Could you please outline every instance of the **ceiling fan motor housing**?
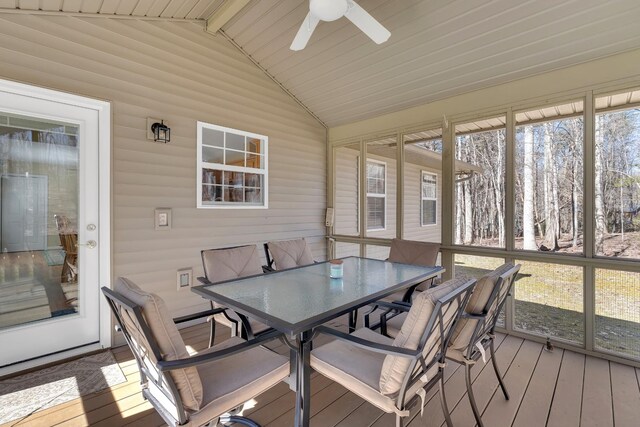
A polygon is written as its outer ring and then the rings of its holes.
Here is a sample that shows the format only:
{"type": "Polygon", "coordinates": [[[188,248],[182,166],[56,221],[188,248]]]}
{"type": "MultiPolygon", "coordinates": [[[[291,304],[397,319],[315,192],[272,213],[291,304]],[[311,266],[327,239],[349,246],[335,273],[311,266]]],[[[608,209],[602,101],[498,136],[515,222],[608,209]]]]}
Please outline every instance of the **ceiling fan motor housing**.
{"type": "Polygon", "coordinates": [[[320,20],[329,22],[334,21],[344,16],[348,9],[348,0],[310,0],[310,10],[312,14],[320,20]]]}

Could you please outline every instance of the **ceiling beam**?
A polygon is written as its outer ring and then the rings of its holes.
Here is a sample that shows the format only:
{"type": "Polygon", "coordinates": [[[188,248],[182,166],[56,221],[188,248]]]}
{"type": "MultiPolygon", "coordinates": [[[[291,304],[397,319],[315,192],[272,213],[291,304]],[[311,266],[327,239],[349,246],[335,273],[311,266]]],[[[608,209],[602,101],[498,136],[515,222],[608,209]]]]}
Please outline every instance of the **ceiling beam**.
{"type": "Polygon", "coordinates": [[[247,5],[252,0],[226,0],[212,15],[207,18],[206,31],[215,35],[218,31],[247,5]]]}

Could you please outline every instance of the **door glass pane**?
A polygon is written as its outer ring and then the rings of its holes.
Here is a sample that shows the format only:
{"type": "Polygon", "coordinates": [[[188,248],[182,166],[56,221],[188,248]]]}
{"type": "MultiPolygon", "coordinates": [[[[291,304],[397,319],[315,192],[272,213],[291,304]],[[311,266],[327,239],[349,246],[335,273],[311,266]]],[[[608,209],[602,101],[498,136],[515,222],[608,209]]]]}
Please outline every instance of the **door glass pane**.
{"type": "Polygon", "coordinates": [[[515,248],[536,251],[547,251],[563,253],[583,253],[582,223],[583,207],[583,100],[516,113],[515,178],[515,248]]]}
{"type": "Polygon", "coordinates": [[[595,277],[596,299],[595,343],[597,348],[624,354],[640,360],[640,273],[600,269],[596,269],[595,277]]]}
{"type": "Polygon", "coordinates": [[[456,125],[455,153],[456,163],[456,177],[455,194],[456,198],[455,227],[455,243],[476,246],[505,247],[505,165],[506,155],[505,130],[506,116],[500,116],[456,125]]]}
{"type": "Polygon", "coordinates": [[[78,126],[71,124],[4,113],[0,112],[0,209],[1,221],[0,246],[0,328],[6,328],[30,322],[77,313],[78,289],[77,230],[78,208],[78,126]]]}
{"type": "Polygon", "coordinates": [[[435,242],[441,242],[441,199],[442,143],[442,129],[433,129],[403,134],[404,158],[404,190],[403,194],[404,218],[403,238],[409,240],[435,242]]]}
{"type": "Polygon", "coordinates": [[[575,266],[525,261],[517,261],[521,266],[517,280],[514,285],[515,304],[514,327],[520,330],[545,337],[558,338],[581,345],[584,341],[584,313],[583,268],[575,266]]]}
{"type": "MultiPolygon", "coordinates": [[[[360,147],[358,143],[345,146],[334,148],[335,163],[334,166],[335,173],[334,178],[334,216],[334,234],[338,234],[354,236],[359,234],[359,215],[358,211],[359,189],[359,181],[358,177],[359,169],[360,147]]],[[[347,256],[345,255],[339,255],[336,251],[336,257],[347,256]]],[[[359,248],[357,253],[359,256],[359,248]]]]}
{"type": "Polygon", "coordinates": [[[594,197],[595,249],[596,255],[620,258],[640,258],[640,109],[637,105],[640,101],[640,90],[599,97],[594,101],[596,106],[594,167],[595,191],[594,197]]]}

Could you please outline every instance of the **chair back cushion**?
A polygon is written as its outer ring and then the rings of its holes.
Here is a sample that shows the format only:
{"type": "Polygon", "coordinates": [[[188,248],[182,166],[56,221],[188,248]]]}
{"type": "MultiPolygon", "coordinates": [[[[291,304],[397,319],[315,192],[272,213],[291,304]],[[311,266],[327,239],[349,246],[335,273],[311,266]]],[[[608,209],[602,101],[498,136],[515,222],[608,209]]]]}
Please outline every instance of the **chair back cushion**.
{"type": "Polygon", "coordinates": [[[292,240],[268,242],[267,244],[270,252],[275,263],[276,268],[280,270],[313,264],[314,260],[305,238],[292,240]]]}
{"type": "Polygon", "coordinates": [[[249,245],[230,248],[212,249],[202,251],[202,257],[204,270],[207,280],[213,283],[254,275],[262,274],[263,272],[258,250],[256,245],[249,245]]]}
{"type": "MultiPolygon", "coordinates": [[[[432,317],[439,315],[434,310],[439,299],[456,290],[471,280],[465,276],[460,276],[418,294],[415,298],[399,333],[394,340],[393,345],[399,347],[416,350],[432,317]]],[[[393,395],[399,391],[411,363],[409,358],[387,355],[383,364],[380,379],[380,392],[386,395],[393,395]]],[[[425,361],[428,365],[441,348],[441,337],[438,323],[434,317],[432,328],[423,350],[425,354],[425,361]]],[[[446,305],[441,307],[445,328],[445,338],[458,310],[458,302],[456,298],[446,305]]]]}
{"type": "MultiPolygon", "coordinates": [[[[466,312],[472,314],[483,314],[485,308],[489,310],[487,313],[487,318],[491,317],[493,313],[490,313],[491,309],[495,310],[501,301],[494,301],[491,307],[487,307],[489,300],[500,277],[515,266],[511,263],[505,263],[493,271],[480,278],[465,308],[466,312]]],[[[470,343],[478,321],[474,319],[461,318],[457,323],[450,342],[450,347],[459,350],[466,348],[470,344],[475,345],[475,343],[470,343]]]]}
{"type": "MultiPolygon", "coordinates": [[[[141,307],[144,318],[158,346],[163,360],[175,360],[189,357],[185,344],[163,300],[155,294],[144,291],[131,281],[125,278],[118,278],[115,285],[115,291],[141,307]]],[[[197,368],[192,367],[183,369],[171,370],[170,374],[173,379],[180,394],[181,399],[185,408],[195,411],[199,410],[203,400],[203,388],[197,368]]],[[[157,362],[150,347],[149,342],[145,337],[137,321],[129,316],[127,312],[122,309],[122,319],[125,327],[135,342],[145,353],[142,357],[151,359],[151,363],[157,362]]],[[[140,348],[131,350],[137,352],[140,348]]]]}
{"type": "MultiPolygon", "coordinates": [[[[414,241],[399,239],[392,239],[388,261],[423,266],[436,266],[438,254],[440,250],[440,243],[414,241]]],[[[429,279],[415,287],[419,291],[424,291],[433,283],[433,279],[429,279]]]]}

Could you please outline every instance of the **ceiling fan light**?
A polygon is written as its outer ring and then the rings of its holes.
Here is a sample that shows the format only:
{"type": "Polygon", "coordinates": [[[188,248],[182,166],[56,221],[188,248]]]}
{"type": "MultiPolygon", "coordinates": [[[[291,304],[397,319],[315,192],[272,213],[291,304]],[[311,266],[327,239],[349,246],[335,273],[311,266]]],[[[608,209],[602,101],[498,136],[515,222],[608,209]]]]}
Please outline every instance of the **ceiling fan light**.
{"type": "Polygon", "coordinates": [[[334,21],[344,16],[348,9],[348,0],[310,0],[310,10],[312,14],[321,20],[329,22],[334,21]]]}

